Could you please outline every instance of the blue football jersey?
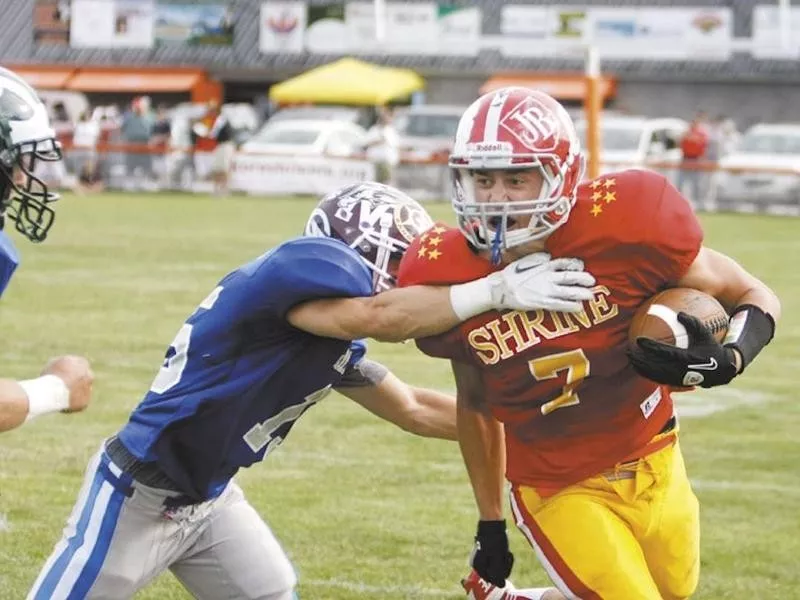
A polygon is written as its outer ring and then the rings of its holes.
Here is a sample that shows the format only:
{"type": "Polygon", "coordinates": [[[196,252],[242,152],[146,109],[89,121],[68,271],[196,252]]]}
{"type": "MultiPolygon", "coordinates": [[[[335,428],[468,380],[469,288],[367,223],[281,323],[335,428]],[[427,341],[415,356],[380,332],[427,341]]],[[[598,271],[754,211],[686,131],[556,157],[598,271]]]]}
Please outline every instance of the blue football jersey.
{"type": "Polygon", "coordinates": [[[0,296],[2,295],[19,263],[19,255],[12,241],[4,232],[0,231],[0,296]]]}
{"type": "Polygon", "coordinates": [[[288,309],[301,302],[317,298],[368,296],[372,293],[372,276],[359,255],[345,244],[329,238],[303,237],[290,240],[227,275],[184,323],[166,353],[165,360],[150,389],[119,434],[119,439],[138,460],[155,463],[184,493],[200,500],[218,495],[237,470],[262,459],[285,439],[296,420],[338,384],[347,369],[362,359],[366,350],[363,341],[345,341],[315,336],[295,328],[284,319],[288,309]]]}

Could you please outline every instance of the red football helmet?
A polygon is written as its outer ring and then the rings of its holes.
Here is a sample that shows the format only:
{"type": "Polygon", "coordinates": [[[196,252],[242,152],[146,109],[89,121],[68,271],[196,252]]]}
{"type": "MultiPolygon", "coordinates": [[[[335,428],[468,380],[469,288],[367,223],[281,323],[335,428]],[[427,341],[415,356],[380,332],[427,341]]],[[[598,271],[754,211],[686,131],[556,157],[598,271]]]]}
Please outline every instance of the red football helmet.
{"type": "Polygon", "coordinates": [[[544,92],[518,87],[507,87],[483,95],[466,110],[458,125],[454,147],[449,159],[453,184],[452,204],[457,215],[460,229],[477,248],[492,250],[493,260],[499,261],[501,251],[544,237],[566,222],[575,200],[578,184],[583,176],[585,165],[577,135],[571,119],[561,104],[544,92]],[[544,179],[539,197],[523,201],[479,202],[475,194],[474,175],[476,170],[521,170],[538,169],[544,179]],[[528,226],[509,230],[509,223],[528,218],[528,226]]]}

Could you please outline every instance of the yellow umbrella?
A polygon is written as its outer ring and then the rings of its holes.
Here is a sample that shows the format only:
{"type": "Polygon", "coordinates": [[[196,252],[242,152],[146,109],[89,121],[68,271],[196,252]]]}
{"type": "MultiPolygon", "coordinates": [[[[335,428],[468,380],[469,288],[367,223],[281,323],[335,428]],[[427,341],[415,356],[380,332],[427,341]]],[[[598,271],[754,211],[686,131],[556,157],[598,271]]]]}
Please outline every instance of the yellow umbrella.
{"type": "Polygon", "coordinates": [[[280,104],[293,103],[305,103],[363,105],[382,105],[396,99],[402,99],[414,92],[424,88],[425,82],[417,73],[409,69],[380,66],[350,58],[344,58],[308,71],[271,87],[269,93],[270,99],[280,104]]]}

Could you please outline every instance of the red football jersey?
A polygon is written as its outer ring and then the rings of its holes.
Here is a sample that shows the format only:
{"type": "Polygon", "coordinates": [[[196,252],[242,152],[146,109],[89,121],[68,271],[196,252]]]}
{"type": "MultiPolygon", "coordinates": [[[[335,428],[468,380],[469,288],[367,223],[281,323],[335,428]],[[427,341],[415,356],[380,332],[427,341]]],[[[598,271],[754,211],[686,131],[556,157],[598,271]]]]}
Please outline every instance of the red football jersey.
{"type": "MultiPolygon", "coordinates": [[[[674,412],[669,390],[637,375],[626,357],[628,327],[638,306],[654,294],[675,284],[692,264],[702,245],[702,230],[690,205],[665,178],[651,171],[628,170],[582,184],[568,221],[548,238],[546,247],[553,257],[578,257],[595,277],[594,297],[578,315],[545,311],[493,311],[474,317],[448,333],[416,342],[424,353],[474,365],[482,371],[487,400],[494,416],[505,425],[508,478],[512,483],[535,486],[544,495],[599,473],[636,456],[663,427],[674,412]]],[[[494,270],[488,261],[474,253],[458,230],[438,225],[414,241],[404,257],[399,272],[400,285],[457,283],[476,279],[494,270]]]]}

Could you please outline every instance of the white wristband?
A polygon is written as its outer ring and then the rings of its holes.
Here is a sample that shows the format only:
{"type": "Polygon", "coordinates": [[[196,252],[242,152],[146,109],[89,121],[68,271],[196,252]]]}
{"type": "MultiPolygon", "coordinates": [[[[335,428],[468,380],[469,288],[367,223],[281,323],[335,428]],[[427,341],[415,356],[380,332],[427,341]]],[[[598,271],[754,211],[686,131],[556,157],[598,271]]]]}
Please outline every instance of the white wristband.
{"type": "Polygon", "coordinates": [[[69,408],[69,389],[62,379],[56,375],[48,374],[32,380],[18,381],[28,397],[29,407],[26,422],[44,414],[61,411],[69,408]]]}
{"type": "Polygon", "coordinates": [[[450,286],[450,300],[453,311],[462,322],[474,316],[496,308],[493,290],[497,283],[496,278],[497,273],[467,283],[450,286]]]}

